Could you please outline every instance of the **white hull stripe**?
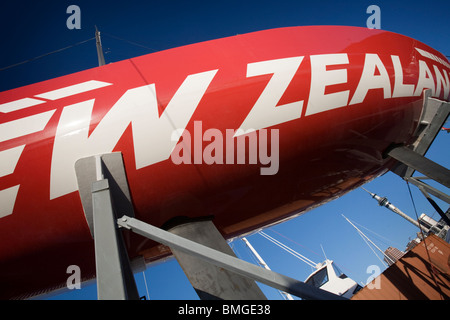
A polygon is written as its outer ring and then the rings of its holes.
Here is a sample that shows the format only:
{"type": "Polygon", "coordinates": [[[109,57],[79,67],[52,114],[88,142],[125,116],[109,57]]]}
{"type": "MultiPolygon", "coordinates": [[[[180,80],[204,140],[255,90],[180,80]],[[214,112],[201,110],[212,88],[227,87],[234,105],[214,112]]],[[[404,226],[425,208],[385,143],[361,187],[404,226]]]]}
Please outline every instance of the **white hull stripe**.
{"type": "MultiPolygon", "coordinates": [[[[101,88],[112,85],[111,83],[92,80],[43,93],[35,96],[37,98],[24,98],[9,102],[0,104],[0,113],[7,113],[23,109],[42,104],[48,102],[40,99],[55,100],[101,88]]],[[[56,110],[51,110],[41,113],[0,124],[0,143],[6,141],[42,131],[48,123],[56,110]]],[[[25,145],[21,145],[7,150],[0,151],[0,177],[6,176],[13,173],[24,149],[25,145]]],[[[6,189],[0,190],[0,219],[12,214],[20,185],[17,185],[6,189]]]]}
{"type": "Polygon", "coordinates": [[[448,68],[450,68],[450,64],[446,61],[435,55],[424,50],[418,48],[414,48],[423,56],[429,58],[435,61],[440,63],[448,68]]]}
{"type": "Polygon", "coordinates": [[[32,98],[24,98],[18,100],[2,104],[0,104],[0,112],[5,113],[7,113],[27,108],[33,106],[41,104],[46,102],[46,101],[34,99],[32,98]]]}
{"type": "Polygon", "coordinates": [[[43,130],[56,110],[52,110],[46,112],[27,117],[12,121],[0,124],[0,142],[6,141],[33,133],[43,130]]]}
{"type": "Polygon", "coordinates": [[[108,86],[113,85],[110,83],[93,80],[85,82],[58,89],[37,95],[35,97],[51,100],[55,100],[74,95],[89,91],[108,86]]]}
{"type": "Polygon", "coordinates": [[[18,192],[20,185],[17,185],[10,188],[2,190],[0,190],[0,204],[1,202],[0,211],[0,218],[10,215],[13,213],[14,206],[18,192]]]}
{"type": "Polygon", "coordinates": [[[0,166],[0,177],[2,177],[13,173],[21,155],[25,146],[26,145],[21,145],[21,146],[6,150],[0,152],[0,162],[3,166],[0,166]]]}

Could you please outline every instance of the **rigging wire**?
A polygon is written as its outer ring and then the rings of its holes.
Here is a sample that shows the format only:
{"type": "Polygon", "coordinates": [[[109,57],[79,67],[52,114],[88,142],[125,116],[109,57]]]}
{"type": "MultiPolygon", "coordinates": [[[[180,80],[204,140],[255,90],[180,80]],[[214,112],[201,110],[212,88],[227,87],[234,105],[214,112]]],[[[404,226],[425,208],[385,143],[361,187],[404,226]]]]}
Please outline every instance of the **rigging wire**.
{"type": "Polygon", "coordinates": [[[159,50],[157,50],[136,42],[121,38],[114,35],[112,35],[108,33],[102,32],[102,35],[105,35],[111,38],[115,38],[114,39],[129,43],[130,44],[150,50],[154,52],[159,50]]]}
{"type": "Polygon", "coordinates": [[[0,67],[0,71],[3,71],[20,65],[34,61],[45,57],[74,47],[95,39],[95,37],[93,37],[76,43],[66,47],[55,50],[27,60],[17,63],[1,68],[0,67]]]}
{"type": "Polygon", "coordinates": [[[395,242],[388,238],[383,236],[368,228],[354,221],[352,221],[354,224],[362,228],[363,228],[369,232],[370,232],[380,238],[379,241],[384,243],[384,244],[389,246],[392,244],[394,244],[398,246],[401,246],[401,244],[395,242]],[[383,241],[384,240],[386,241],[383,241]]]}
{"type": "MultiPolygon", "coordinates": [[[[322,259],[322,255],[321,255],[308,247],[303,245],[281,233],[271,228],[265,230],[270,230],[270,231],[275,233],[293,243],[307,250],[316,255],[321,259],[322,259]]],[[[347,266],[340,265],[341,268],[344,269],[350,273],[350,274],[355,272],[353,271],[347,266]]],[[[316,266],[312,267],[311,265],[310,267],[312,272],[316,270],[317,270],[316,266]]]]}
{"type": "Polygon", "coordinates": [[[375,255],[386,268],[387,266],[384,262],[378,255],[369,243],[365,238],[362,233],[358,231],[358,233],[367,245],[372,251],[375,255]]]}
{"type": "MultiPolygon", "coordinates": [[[[34,57],[17,63],[13,64],[0,68],[0,71],[8,70],[8,69],[28,63],[48,56],[53,54],[58,53],[85,43],[96,39],[95,36],[90,38],[73,44],[53,51],[34,57]]],[[[111,34],[102,32],[102,35],[106,35],[107,36],[139,47],[144,48],[153,52],[158,51],[155,49],[136,42],[121,38],[111,34]]]]}
{"type": "MultiPolygon", "coordinates": [[[[239,252],[238,251],[238,246],[235,246],[235,242],[233,241],[230,246],[233,251],[239,259],[244,260],[244,255],[243,255],[239,252]]],[[[259,266],[262,267],[263,267],[259,261],[256,258],[253,253],[250,253],[249,255],[251,258],[254,264],[259,266]]],[[[242,241],[242,238],[239,238],[237,239],[242,241]]]]}
{"type": "MultiPolygon", "coordinates": [[[[420,232],[422,236],[422,240],[424,243],[425,250],[427,254],[428,260],[428,261],[432,267],[433,266],[429,252],[428,246],[426,244],[425,237],[423,232],[422,227],[419,222],[419,219],[416,207],[413,196],[412,195],[411,189],[408,181],[406,181],[409,192],[409,193],[413,206],[416,217],[419,224],[420,230],[420,232]]],[[[437,287],[439,286],[437,280],[434,275],[434,272],[430,272],[430,274],[435,283],[435,284],[437,287]]]]}
{"type": "MultiPolygon", "coordinates": [[[[388,259],[393,263],[395,263],[395,261],[394,261],[388,256],[371,240],[360,230],[346,217],[343,215],[342,215],[357,231],[364,240],[364,238],[367,240],[377,249],[388,259]]],[[[373,248],[369,246],[372,250],[373,252],[373,248]]],[[[380,260],[381,262],[381,259],[376,255],[380,260]]],[[[366,243],[368,244],[367,241],[366,243]]],[[[386,266],[384,263],[383,264],[386,266]]]]}
{"type": "Polygon", "coordinates": [[[302,247],[311,252],[319,257],[321,257],[322,256],[318,253],[299,243],[293,240],[282,234],[271,228],[266,230],[269,230],[275,233],[291,242],[301,247],[302,247]]]}
{"type": "Polygon", "coordinates": [[[150,298],[148,288],[147,282],[145,274],[145,271],[142,272],[145,286],[147,295],[147,299],[150,300],[150,298]]]}
{"type": "Polygon", "coordinates": [[[313,267],[316,268],[317,264],[316,263],[297,252],[282,243],[268,235],[262,231],[258,233],[265,238],[278,246],[284,250],[290,253],[296,257],[300,260],[313,267]]]}
{"type": "Polygon", "coordinates": [[[424,235],[422,227],[420,223],[418,215],[417,210],[413,196],[411,190],[410,186],[408,181],[406,181],[406,182],[408,189],[411,201],[412,201],[413,208],[414,210],[417,222],[419,225],[419,229],[423,239],[425,238],[424,235]]]}
{"type": "MultiPolygon", "coordinates": [[[[245,243],[246,247],[250,250],[251,254],[251,255],[256,262],[257,265],[268,270],[271,270],[264,260],[262,258],[246,238],[247,237],[241,237],[240,239],[245,243]]],[[[285,300],[294,300],[290,294],[278,289],[277,290],[278,292],[281,297],[285,300]]]]}
{"type": "Polygon", "coordinates": [[[279,247],[295,256],[296,257],[311,266],[315,267],[316,264],[314,262],[307,258],[303,256],[297,252],[285,245],[279,241],[273,238],[265,233],[261,231],[260,230],[259,234],[279,247]]]}

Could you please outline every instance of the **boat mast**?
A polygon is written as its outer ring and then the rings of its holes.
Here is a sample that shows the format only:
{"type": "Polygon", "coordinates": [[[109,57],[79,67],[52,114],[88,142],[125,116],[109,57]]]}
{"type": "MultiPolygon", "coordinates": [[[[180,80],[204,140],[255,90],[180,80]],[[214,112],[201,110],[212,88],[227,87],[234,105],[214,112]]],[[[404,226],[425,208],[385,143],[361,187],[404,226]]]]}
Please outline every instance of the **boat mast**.
{"type": "Polygon", "coordinates": [[[105,65],[105,61],[104,57],[103,52],[101,41],[100,33],[97,28],[97,26],[95,26],[95,30],[96,45],[98,58],[98,62],[99,66],[101,66],[105,65]]]}
{"type": "MultiPolygon", "coordinates": [[[[367,240],[378,250],[388,259],[393,263],[395,263],[395,261],[394,261],[388,256],[372,241],[359,229],[346,217],[342,214],[343,217],[354,227],[363,238],[363,239],[367,240]]],[[[384,264],[383,261],[382,263],[384,264]]]]}
{"type": "MultiPolygon", "coordinates": [[[[265,269],[270,270],[271,270],[264,260],[261,257],[258,253],[250,243],[244,236],[242,239],[247,246],[251,251],[256,258],[262,267],[263,266],[265,269]]],[[[290,294],[279,290],[279,291],[285,298],[286,299],[290,300],[294,300],[290,294]]]]}

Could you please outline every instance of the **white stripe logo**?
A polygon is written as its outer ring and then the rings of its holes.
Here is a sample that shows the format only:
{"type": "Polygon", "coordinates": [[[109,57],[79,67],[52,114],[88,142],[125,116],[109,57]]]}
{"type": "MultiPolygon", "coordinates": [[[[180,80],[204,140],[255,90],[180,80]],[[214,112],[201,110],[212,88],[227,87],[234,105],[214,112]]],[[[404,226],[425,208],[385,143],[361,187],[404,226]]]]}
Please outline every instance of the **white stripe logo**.
{"type": "Polygon", "coordinates": [[[425,57],[433,60],[440,63],[448,68],[450,68],[450,64],[446,61],[435,55],[424,50],[417,48],[415,48],[421,55],[425,57]]]}
{"type": "Polygon", "coordinates": [[[9,140],[20,137],[43,130],[53,114],[56,110],[53,110],[27,117],[12,121],[0,124],[0,142],[9,140]]]}
{"type": "Polygon", "coordinates": [[[0,190],[0,218],[7,216],[12,214],[15,202],[20,185],[18,185],[2,190],[0,190]]]}
{"type": "Polygon", "coordinates": [[[40,104],[45,103],[46,101],[34,99],[32,98],[25,98],[2,104],[0,104],[0,112],[5,113],[7,113],[23,109],[40,104]]]}
{"type": "MultiPolygon", "coordinates": [[[[32,98],[28,97],[0,104],[0,113],[9,113],[43,104],[50,100],[55,100],[112,85],[111,83],[92,80],[81,83],[65,87],[36,95],[32,98]]],[[[56,110],[55,109],[0,124],[0,143],[39,132],[44,130],[56,110]]],[[[25,147],[25,143],[18,146],[0,152],[0,178],[8,175],[13,174],[25,147]]],[[[16,185],[5,189],[0,190],[0,218],[7,216],[12,214],[20,185],[16,185]]]]}
{"type": "Polygon", "coordinates": [[[51,100],[55,100],[74,95],[93,90],[111,85],[113,84],[109,83],[98,81],[92,80],[70,86],[40,94],[35,96],[36,97],[51,100]]]}
{"type": "MultiPolygon", "coordinates": [[[[0,142],[6,141],[41,131],[43,130],[49,121],[55,110],[51,110],[46,112],[20,119],[0,124],[0,142]]],[[[13,173],[21,155],[25,145],[20,146],[5,150],[0,152],[0,177],[8,175],[13,173]]],[[[19,188],[19,184],[8,189],[0,190],[0,218],[12,214],[17,195],[19,188]]]]}

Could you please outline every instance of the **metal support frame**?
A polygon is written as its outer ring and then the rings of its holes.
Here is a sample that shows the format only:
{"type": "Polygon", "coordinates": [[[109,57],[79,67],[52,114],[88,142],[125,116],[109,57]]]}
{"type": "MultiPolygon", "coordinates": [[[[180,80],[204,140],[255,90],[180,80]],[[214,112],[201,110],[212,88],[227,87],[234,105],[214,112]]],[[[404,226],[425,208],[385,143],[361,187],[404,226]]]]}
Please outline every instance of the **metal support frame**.
{"type": "MultiPolygon", "coordinates": [[[[170,247],[173,254],[183,270],[201,300],[266,300],[266,297],[254,280],[235,273],[206,262],[190,254],[180,251],[173,247],[170,247]]],[[[169,232],[234,257],[236,256],[230,246],[210,219],[198,219],[184,222],[168,229],[169,232]]]]}
{"type": "Polygon", "coordinates": [[[441,200],[450,204],[450,196],[431,186],[427,184],[422,181],[424,179],[430,179],[427,177],[415,177],[413,178],[409,177],[404,178],[404,179],[417,187],[423,192],[427,192],[427,193],[432,195],[441,200]]]}
{"type": "Polygon", "coordinates": [[[80,159],[75,165],[80,195],[88,224],[94,238],[96,266],[97,288],[98,300],[137,300],[139,297],[130,262],[123,237],[116,223],[117,212],[130,214],[134,217],[134,213],[129,192],[121,153],[112,153],[80,159]]]}
{"type": "Polygon", "coordinates": [[[431,179],[436,181],[449,188],[450,188],[450,170],[424,157],[412,150],[404,146],[395,148],[388,152],[388,155],[397,160],[401,162],[409,167],[414,169],[424,174],[431,179]]]}
{"type": "Polygon", "coordinates": [[[158,242],[201,259],[207,262],[226,269],[283,291],[305,299],[326,300],[346,300],[346,299],[334,294],[312,286],[305,283],[255,265],[208,247],[189,240],[143,222],[137,219],[126,216],[124,216],[117,220],[118,225],[150,239],[158,242]]]}
{"type": "Polygon", "coordinates": [[[94,225],[94,235],[96,264],[97,286],[98,299],[105,300],[138,300],[139,296],[124,242],[115,222],[115,215],[109,187],[108,179],[103,179],[93,183],[92,189],[92,193],[94,225]]]}
{"type": "MultiPolygon", "coordinates": [[[[225,269],[240,276],[257,281],[305,299],[346,300],[334,294],[272,271],[257,266],[237,258],[218,246],[219,250],[213,249],[180,236],[135,219],[121,153],[111,153],[81,159],[77,161],[75,167],[80,195],[88,224],[94,237],[98,298],[111,300],[126,299],[139,299],[138,293],[126,247],[120,228],[125,228],[150,239],[166,245],[172,249],[205,261],[217,267],[225,269]],[[118,220],[117,213],[125,214],[118,220]]],[[[256,298],[265,296],[256,294],[256,298]]],[[[253,294],[258,291],[253,290],[253,294]]]]}
{"type": "MultiPolygon", "coordinates": [[[[263,267],[268,270],[271,270],[269,266],[267,264],[262,258],[256,250],[246,238],[247,237],[242,237],[241,241],[242,240],[250,250],[252,253],[256,258],[259,264],[263,267]]],[[[280,290],[278,290],[285,300],[294,300],[290,294],[280,290]]]]}
{"type": "Polygon", "coordinates": [[[423,110],[416,133],[417,139],[411,146],[397,146],[388,151],[387,155],[399,161],[398,165],[391,170],[406,181],[411,183],[419,188],[419,189],[433,206],[444,220],[448,223],[450,222],[441,209],[438,210],[437,205],[429,195],[432,195],[450,204],[450,196],[439,190],[423,182],[424,179],[432,179],[450,189],[450,170],[426,158],[425,155],[434,140],[450,114],[450,103],[433,98],[431,98],[431,90],[425,90],[423,97],[423,110]],[[412,176],[415,171],[421,172],[427,177],[414,177],[412,176]]]}
{"type": "Polygon", "coordinates": [[[427,191],[423,186],[418,186],[419,189],[433,207],[438,213],[445,222],[446,224],[450,226],[450,220],[449,218],[431,197],[427,191]]]}
{"type": "Polygon", "coordinates": [[[332,300],[347,300],[334,294],[272,271],[260,267],[239,259],[234,256],[212,248],[156,227],[134,218],[134,213],[130,196],[121,153],[111,153],[78,160],[75,166],[80,195],[88,224],[94,237],[98,292],[98,299],[139,299],[138,293],[125,244],[120,228],[125,228],[150,239],[166,245],[175,251],[185,253],[236,274],[265,284],[283,291],[305,299],[332,300]],[[125,214],[120,218],[116,217],[118,213],[125,214]]]}

